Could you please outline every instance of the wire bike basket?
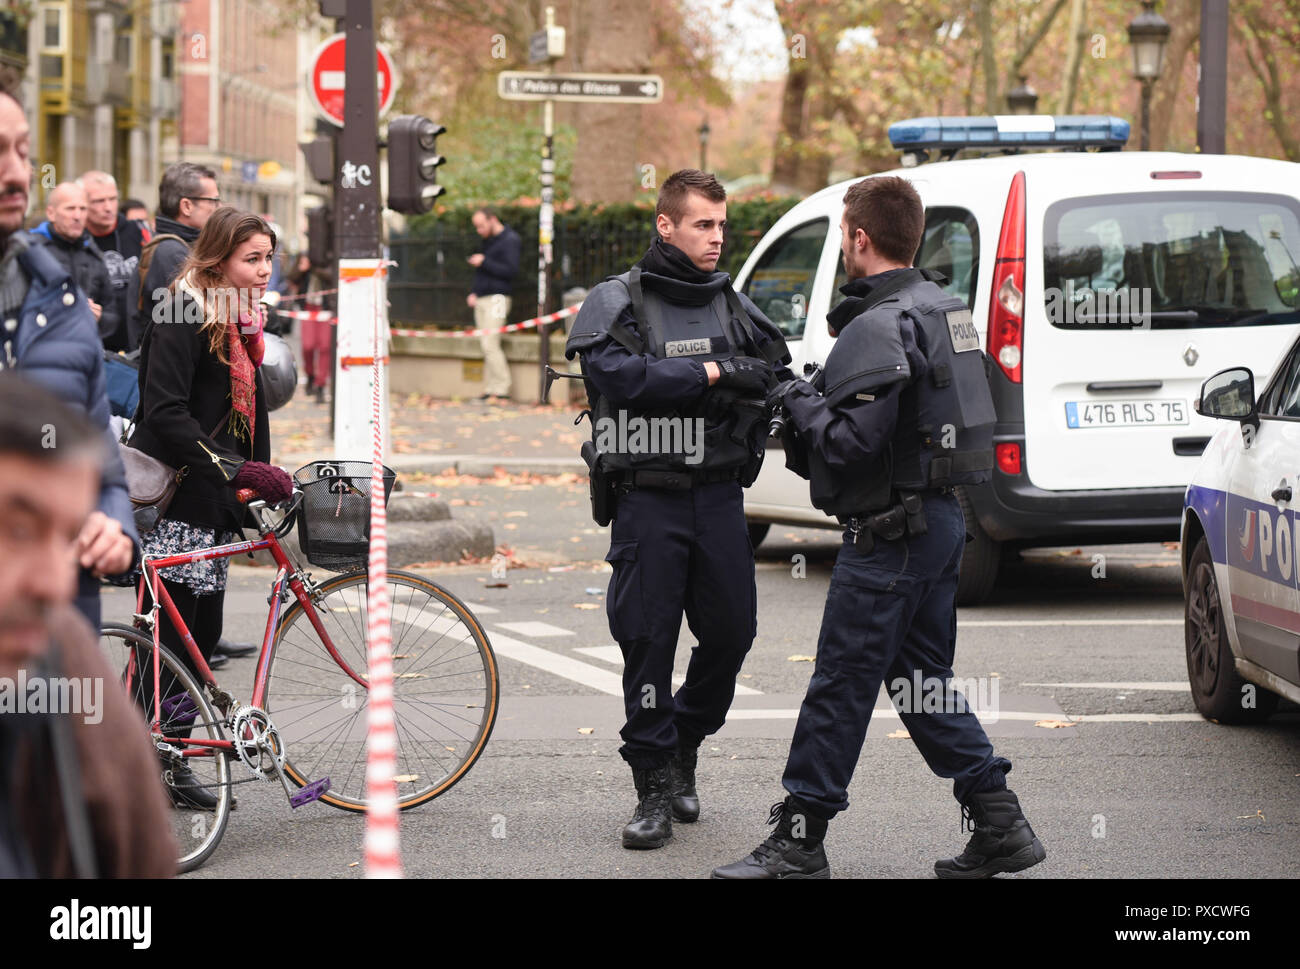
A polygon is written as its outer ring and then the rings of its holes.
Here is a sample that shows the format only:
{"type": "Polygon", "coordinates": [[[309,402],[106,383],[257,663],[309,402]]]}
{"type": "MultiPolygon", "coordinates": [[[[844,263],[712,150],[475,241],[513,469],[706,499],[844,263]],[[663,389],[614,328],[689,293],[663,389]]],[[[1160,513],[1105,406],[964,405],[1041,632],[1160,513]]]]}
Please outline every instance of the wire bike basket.
{"type": "MultiPolygon", "coordinates": [[[[299,468],[293,477],[303,496],[298,522],[298,537],[304,555],[311,564],[333,571],[342,572],[365,567],[368,561],[372,471],[372,463],[367,461],[316,461],[299,468]]],[[[391,495],[396,476],[393,470],[385,466],[383,474],[386,506],[391,495]]]]}

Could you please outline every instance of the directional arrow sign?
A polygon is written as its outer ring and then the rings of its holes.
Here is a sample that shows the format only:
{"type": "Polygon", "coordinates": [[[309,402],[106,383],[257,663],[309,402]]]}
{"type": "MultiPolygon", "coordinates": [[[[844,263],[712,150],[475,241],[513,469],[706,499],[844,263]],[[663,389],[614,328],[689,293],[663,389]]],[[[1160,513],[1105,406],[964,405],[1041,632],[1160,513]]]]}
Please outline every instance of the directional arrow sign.
{"type": "Polygon", "coordinates": [[[553,74],[505,71],[498,74],[498,94],[502,99],[539,101],[548,100],[582,102],[644,103],[661,102],[663,95],[663,80],[658,75],[553,74]]]}

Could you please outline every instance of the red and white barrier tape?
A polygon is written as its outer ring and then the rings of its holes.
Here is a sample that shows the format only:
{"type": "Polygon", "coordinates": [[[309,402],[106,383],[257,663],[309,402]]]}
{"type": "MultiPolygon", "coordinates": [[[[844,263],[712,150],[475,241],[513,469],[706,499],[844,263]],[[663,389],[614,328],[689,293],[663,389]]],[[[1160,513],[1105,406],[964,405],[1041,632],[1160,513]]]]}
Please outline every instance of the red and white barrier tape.
{"type": "Polygon", "coordinates": [[[368,693],[367,818],[364,841],[365,873],[368,878],[402,878],[399,848],[397,788],[395,778],[397,743],[393,705],[393,682],[391,618],[387,578],[387,540],[381,409],[381,358],[379,308],[376,300],[372,342],[373,373],[372,418],[374,431],[373,442],[367,608],[369,689],[368,693]]]}
{"type": "Polygon", "coordinates": [[[390,333],[397,336],[420,337],[449,336],[454,337],[473,337],[494,333],[514,332],[552,323],[577,313],[581,308],[582,303],[547,315],[493,329],[477,329],[465,331],[449,331],[422,329],[390,329],[390,333]]]}

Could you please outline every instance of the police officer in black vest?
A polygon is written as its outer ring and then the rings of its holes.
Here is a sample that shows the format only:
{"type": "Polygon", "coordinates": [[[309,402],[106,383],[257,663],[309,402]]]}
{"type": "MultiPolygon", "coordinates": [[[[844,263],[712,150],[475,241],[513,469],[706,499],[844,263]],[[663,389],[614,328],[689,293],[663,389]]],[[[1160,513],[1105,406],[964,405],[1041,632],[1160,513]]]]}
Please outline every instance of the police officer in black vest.
{"type": "Polygon", "coordinates": [[[700,813],[694,775],[700,741],[721,728],[734,695],[736,677],[756,632],[756,598],[753,557],[743,513],[742,488],[752,482],[761,463],[768,416],[766,397],[790,360],[781,332],[745,297],[734,292],[728,274],[715,271],[724,238],[726,192],[711,174],[686,169],[670,176],[661,186],[656,212],[657,238],[633,270],[595,286],[584,302],[565,349],[569,358],[580,355],[592,405],[593,439],[582,449],[592,471],[593,512],[599,524],[613,523],[608,560],[614,568],[606,604],[611,629],[623,652],[626,718],[620,752],[632,769],[639,802],[634,817],[621,834],[625,848],[659,848],[672,836],[672,820],[695,821],[700,813]],[[671,679],[683,612],[699,644],[692,650],[685,681],[674,695],[671,679]]]}
{"type": "Polygon", "coordinates": [[[771,809],[774,832],[745,859],[712,871],[715,878],[830,877],[822,842],[830,819],[848,807],[846,793],[883,680],[910,736],[935,774],[954,780],[954,792],[975,832],[962,855],[934,863],[941,878],[981,878],[1034,866],[1046,856],[1004,779],[1012,764],[995,753],[979,721],[951,685],[956,629],[954,598],[966,531],[953,487],[987,481],[992,465],[993,408],[970,309],[936,285],[934,274],[910,268],[924,229],[924,206],[910,182],[895,176],[864,179],[847,190],[842,224],[846,299],[829,314],[827,322],[838,339],[818,380],[785,382],[771,394],[786,416],[787,465],[811,481],[812,503],[847,526],[828,592],[814,670],[793,737],[783,781],[788,797],[771,809]]]}

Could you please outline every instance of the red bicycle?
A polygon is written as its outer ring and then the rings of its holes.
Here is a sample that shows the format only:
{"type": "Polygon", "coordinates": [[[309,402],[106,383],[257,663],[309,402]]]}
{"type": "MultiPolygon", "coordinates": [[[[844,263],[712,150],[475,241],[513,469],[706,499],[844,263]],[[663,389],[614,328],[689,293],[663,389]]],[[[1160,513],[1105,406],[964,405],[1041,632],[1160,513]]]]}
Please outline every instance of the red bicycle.
{"type": "MultiPolygon", "coordinates": [[[[181,849],[179,869],[186,872],[203,864],[219,844],[230,816],[233,784],[262,780],[280,782],[292,808],[319,800],[345,810],[364,811],[367,720],[367,572],[360,568],[368,551],[369,462],[314,462],[295,473],[295,495],[281,507],[269,507],[252,492],[239,492],[258,525],[260,539],[143,560],[133,625],[105,624],[100,639],[131,698],[147,717],[152,741],[163,765],[163,779],[174,792],[173,830],[181,849]],[[219,686],[159,577],[160,568],[268,550],[277,565],[268,600],[269,610],[250,703],[245,705],[219,686]],[[345,572],[318,582],[298,565],[280,542],[297,521],[305,557],[315,566],[345,572]],[[159,611],[164,609],[184,642],[190,663],[183,662],[159,642],[159,611]],[[241,764],[251,776],[233,781],[232,764],[241,764]],[[186,786],[173,786],[178,773],[184,773],[186,786]]],[[[409,809],[439,796],[464,776],[480,756],[490,736],[499,704],[498,667],[485,631],[470,610],[449,591],[420,576],[398,571],[388,573],[392,625],[393,703],[398,739],[397,787],[400,808],[409,809]]]]}

